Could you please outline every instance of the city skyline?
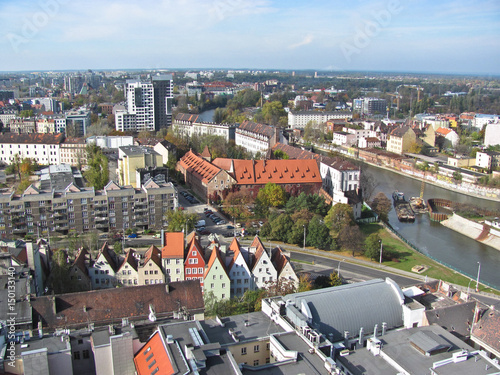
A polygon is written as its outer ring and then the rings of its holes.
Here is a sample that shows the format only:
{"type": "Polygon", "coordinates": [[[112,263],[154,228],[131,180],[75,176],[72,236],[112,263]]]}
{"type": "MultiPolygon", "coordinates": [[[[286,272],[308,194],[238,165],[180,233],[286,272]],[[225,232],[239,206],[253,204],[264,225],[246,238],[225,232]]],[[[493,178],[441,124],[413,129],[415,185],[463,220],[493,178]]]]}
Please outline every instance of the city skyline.
{"type": "Polygon", "coordinates": [[[142,2],[128,1],[99,3],[94,0],[73,3],[66,0],[46,0],[35,2],[7,0],[0,5],[1,34],[0,47],[4,51],[0,71],[108,69],[237,68],[261,69],[379,71],[498,75],[500,70],[496,62],[500,56],[500,3],[483,0],[471,4],[466,1],[447,1],[436,4],[430,1],[406,2],[395,0],[367,3],[359,1],[351,3],[311,1],[307,3],[297,2],[225,0],[209,1],[194,0],[153,2],[148,0],[142,2]]]}

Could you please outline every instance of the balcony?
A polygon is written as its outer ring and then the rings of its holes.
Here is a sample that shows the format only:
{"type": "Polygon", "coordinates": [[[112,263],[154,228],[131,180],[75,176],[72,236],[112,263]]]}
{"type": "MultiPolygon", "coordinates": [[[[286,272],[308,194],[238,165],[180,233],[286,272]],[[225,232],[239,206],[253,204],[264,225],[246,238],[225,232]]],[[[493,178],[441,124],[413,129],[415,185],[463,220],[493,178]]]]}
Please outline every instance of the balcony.
{"type": "Polygon", "coordinates": [[[19,208],[17,207],[11,207],[10,210],[11,213],[24,213],[25,211],[24,207],[19,208]]]}
{"type": "Polygon", "coordinates": [[[60,224],[62,225],[57,225],[55,226],[55,230],[59,232],[66,231],[70,228],[69,227],[67,224],[60,224]]]}
{"type": "Polygon", "coordinates": [[[108,219],[108,217],[106,216],[102,216],[102,215],[100,216],[95,216],[94,219],[95,222],[107,221],[108,219]]]}
{"type": "Polygon", "coordinates": [[[15,234],[27,233],[27,227],[17,227],[13,228],[12,232],[15,234]]]}
{"type": "Polygon", "coordinates": [[[100,223],[95,225],[97,229],[104,229],[109,228],[109,223],[100,223]]]}

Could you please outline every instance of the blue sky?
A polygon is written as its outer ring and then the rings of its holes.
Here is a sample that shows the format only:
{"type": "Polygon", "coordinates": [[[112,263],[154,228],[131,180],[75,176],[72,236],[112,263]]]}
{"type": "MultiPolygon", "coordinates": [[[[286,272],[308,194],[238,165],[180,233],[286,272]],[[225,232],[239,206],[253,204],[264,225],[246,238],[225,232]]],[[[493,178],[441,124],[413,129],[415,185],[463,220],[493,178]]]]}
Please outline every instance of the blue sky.
{"type": "Polygon", "coordinates": [[[500,74],[500,0],[464,1],[391,0],[385,1],[350,1],[190,0],[144,0],[140,1],[72,0],[0,0],[0,71],[22,70],[200,68],[218,68],[295,69],[388,71],[500,74]]]}

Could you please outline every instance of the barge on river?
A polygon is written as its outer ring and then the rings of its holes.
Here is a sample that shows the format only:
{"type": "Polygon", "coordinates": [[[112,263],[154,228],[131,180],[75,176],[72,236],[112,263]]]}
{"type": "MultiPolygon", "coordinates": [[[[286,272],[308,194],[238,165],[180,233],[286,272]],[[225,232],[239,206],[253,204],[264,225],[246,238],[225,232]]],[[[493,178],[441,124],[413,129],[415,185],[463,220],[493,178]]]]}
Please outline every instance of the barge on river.
{"type": "Polygon", "coordinates": [[[411,207],[410,203],[405,200],[404,193],[397,191],[395,191],[392,196],[395,210],[399,221],[404,222],[415,222],[415,215],[411,207]]]}

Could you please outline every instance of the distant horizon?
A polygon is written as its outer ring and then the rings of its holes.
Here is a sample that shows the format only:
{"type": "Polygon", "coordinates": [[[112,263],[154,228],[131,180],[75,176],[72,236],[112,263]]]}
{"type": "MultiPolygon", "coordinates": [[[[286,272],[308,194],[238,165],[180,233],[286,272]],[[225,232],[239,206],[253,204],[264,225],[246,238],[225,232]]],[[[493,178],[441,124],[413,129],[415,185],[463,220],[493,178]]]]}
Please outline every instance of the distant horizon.
{"type": "MultiPolygon", "coordinates": [[[[495,74],[474,72],[455,73],[434,71],[408,71],[386,70],[325,70],[310,68],[299,69],[285,68],[281,69],[275,68],[259,68],[239,67],[221,68],[223,67],[183,68],[178,67],[176,68],[93,68],[71,69],[50,69],[44,70],[40,69],[0,71],[0,74],[47,73],[65,73],[75,72],[79,73],[91,71],[94,72],[113,72],[117,71],[134,72],[158,72],[163,71],[168,72],[186,72],[209,71],[264,71],[268,74],[272,74],[277,72],[282,73],[312,73],[316,72],[321,73],[340,74],[344,73],[351,74],[360,73],[367,74],[371,73],[376,74],[401,75],[425,75],[448,76],[494,77],[500,79],[500,73],[495,74]]],[[[317,78],[327,78],[323,74],[317,78]]]]}
{"type": "Polygon", "coordinates": [[[165,66],[252,66],[257,70],[269,70],[265,66],[278,70],[420,72],[444,74],[500,76],[500,2],[496,0],[478,0],[472,3],[467,0],[420,1],[380,0],[343,2],[312,0],[306,3],[298,0],[185,0],[181,2],[146,0],[97,1],[44,0],[36,3],[26,0],[3,0],[0,4],[0,46],[2,52],[1,69],[6,72],[80,70],[90,66],[113,67],[122,65],[126,69],[158,69],[165,66]]]}

